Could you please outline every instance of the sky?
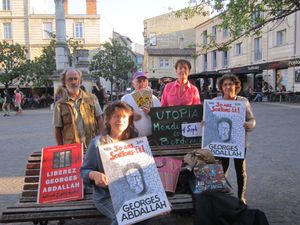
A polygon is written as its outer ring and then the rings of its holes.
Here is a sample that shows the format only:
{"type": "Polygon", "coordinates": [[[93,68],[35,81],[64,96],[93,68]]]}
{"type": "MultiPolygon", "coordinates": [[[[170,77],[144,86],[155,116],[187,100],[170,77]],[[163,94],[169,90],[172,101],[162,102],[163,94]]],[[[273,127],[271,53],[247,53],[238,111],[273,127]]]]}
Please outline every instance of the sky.
{"type": "Polygon", "coordinates": [[[172,12],[168,9],[170,7],[175,10],[183,8],[188,6],[188,0],[97,0],[97,7],[98,13],[101,17],[100,37],[102,42],[112,36],[111,35],[113,30],[121,34],[130,38],[134,43],[143,44],[144,40],[142,33],[144,29],[143,21],[147,19],[167,13],[172,12]]]}

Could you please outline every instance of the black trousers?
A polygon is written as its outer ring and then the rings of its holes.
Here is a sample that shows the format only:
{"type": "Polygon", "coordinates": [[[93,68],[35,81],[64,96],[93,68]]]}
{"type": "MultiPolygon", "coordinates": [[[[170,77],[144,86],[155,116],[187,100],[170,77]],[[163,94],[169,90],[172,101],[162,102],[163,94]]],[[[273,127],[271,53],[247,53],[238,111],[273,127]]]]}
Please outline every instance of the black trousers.
{"type": "MultiPolygon", "coordinates": [[[[234,161],[234,165],[236,173],[237,182],[238,192],[238,198],[242,199],[243,201],[245,198],[246,186],[247,182],[246,163],[246,159],[233,159],[234,161]]],[[[223,168],[225,176],[227,178],[230,159],[231,158],[222,158],[218,157],[218,161],[219,159],[222,163],[223,168]]]]}

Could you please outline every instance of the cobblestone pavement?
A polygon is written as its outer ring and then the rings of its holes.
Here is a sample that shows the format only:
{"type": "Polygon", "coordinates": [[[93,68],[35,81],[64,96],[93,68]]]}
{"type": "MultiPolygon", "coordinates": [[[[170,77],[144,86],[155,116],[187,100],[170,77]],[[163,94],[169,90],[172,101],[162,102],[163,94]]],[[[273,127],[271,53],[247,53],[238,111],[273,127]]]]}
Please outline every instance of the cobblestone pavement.
{"type": "MultiPolygon", "coordinates": [[[[300,122],[299,117],[300,109],[299,105],[268,103],[253,103],[254,112],[257,119],[257,127],[255,131],[249,134],[249,138],[251,146],[247,153],[248,183],[247,195],[249,208],[257,208],[265,212],[271,225],[300,225],[300,187],[299,183],[300,177],[300,163],[298,162],[300,157],[300,143],[299,139],[300,129],[300,122]]],[[[29,155],[34,151],[39,151],[44,146],[48,146],[55,145],[51,127],[52,113],[49,109],[42,109],[38,110],[30,110],[24,111],[23,115],[7,117],[0,116],[0,213],[4,210],[6,206],[15,204],[18,200],[22,187],[26,162],[29,155]]],[[[87,220],[72,220],[66,222],[67,225],[86,224],[96,225],[99,224],[94,218],[87,220]]],[[[177,216],[178,224],[192,225],[192,218],[189,214],[184,216],[177,216]]],[[[235,185],[235,176],[231,161],[230,174],[229,181],[235,185]]],[[[237,186],[233,185],[234,192],[237,186]]],[[[25,225],[32,223],[21,223],[25,225]]],[[[54,221],[49,224],[55,224],[54,221]]]]}

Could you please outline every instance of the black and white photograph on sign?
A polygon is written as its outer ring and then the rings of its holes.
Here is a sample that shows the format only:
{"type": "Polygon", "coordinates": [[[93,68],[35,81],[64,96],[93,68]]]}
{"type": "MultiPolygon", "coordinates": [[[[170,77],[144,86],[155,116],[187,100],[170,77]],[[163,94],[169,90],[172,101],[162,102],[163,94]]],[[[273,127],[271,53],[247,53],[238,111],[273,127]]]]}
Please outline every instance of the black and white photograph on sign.
{"type": "Polygon", "coordinates": [[[155,216],[165,212],[169,212],[171,209],[161,181],[149,144],[146,137],[140,137],[116,143],[98,146],[105,173],[109,179],[109,189],[111,196],[113,205],[119,225],[132,224],[155,216]]]}
{"type": "Polygon", "coordinates": [[[202,132],[202,148],[211,150],[213,152],[214,156],[232,158],[244,158],[245,140],[245,130],[243,126],[245,122],[245,113],[246,107],[244,101],[204,100],[204,111],[203,118],[204,124],[202,132]]]}

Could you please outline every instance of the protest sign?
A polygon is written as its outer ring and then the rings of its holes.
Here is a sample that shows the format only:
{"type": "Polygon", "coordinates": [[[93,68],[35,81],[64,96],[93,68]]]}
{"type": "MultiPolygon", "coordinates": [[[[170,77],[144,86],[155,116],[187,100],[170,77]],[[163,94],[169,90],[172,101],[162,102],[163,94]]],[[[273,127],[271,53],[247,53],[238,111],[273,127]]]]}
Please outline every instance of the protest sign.
{"type": "Polygon", "coordinates": [[[42,149],[41,163],[40,168],[40,176],[38,192],[38,203],[52,203],[83,199],[83,185],[82,180],[80,176],[80,169],[82,165],[82,158],[83,153],[82,148],[82,144],[67,144],[69,145],[64,145],[48,147],[42,149]]]}
{"type": "Polygon", "coordinates": [[[105,145],[99,145],[99,149],[105,173],[109,179],[109,189],[114,209],[119,225],[132,224],[155,216],[171,210],[169,204],[168,200],[163,187],[146,137],[142,137],[105,145]]]}
{"type": "Polygon", "coordinates": [[[138,91],[135,91],[132,95],[135,101],[139,108],[140,107],[145,107],[150,108],[152,105],[152,90],[150,89],[145,89],[145,88],[138,91]]]}
{"type": "Polygon", "coordinates": [[[190,105],[188,106],[181,106],[159,107],[155,107],[151,108],[150,114],[152,123],[152,128],[151,145],[155,146],[174,145],[201,144],[202,127],[201,129],[202,114],[203,112],[202,105],[190,105]]]}
{"type": "Polygon", "coordinates": [[[244,158],[245,142],[245,129],[244,127],[246,110],[245,101],[211,100],[204,100],[204,116],[205,126],[203,126],[202,139],[202,148],[211,150],[213,152],[214,156],[232,158],[244,158]]]}

